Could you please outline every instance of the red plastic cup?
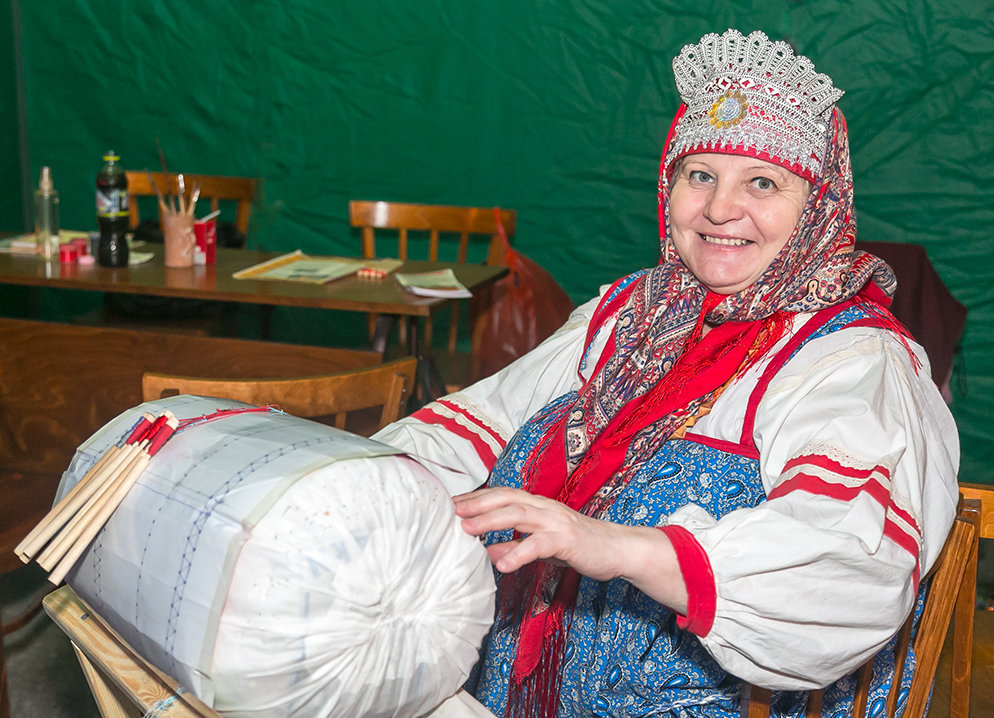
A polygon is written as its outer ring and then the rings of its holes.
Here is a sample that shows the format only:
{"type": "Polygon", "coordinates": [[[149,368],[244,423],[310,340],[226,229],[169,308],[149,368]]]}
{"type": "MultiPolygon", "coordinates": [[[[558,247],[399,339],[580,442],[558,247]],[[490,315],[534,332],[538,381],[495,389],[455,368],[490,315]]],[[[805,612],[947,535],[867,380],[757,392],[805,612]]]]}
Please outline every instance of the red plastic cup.
{"type": "Polygon", "coordinates": [[[77,261],[77,248],[71,243],[64,243],[59,246],[59,259],[61,263],[72,263],[77,261]]]}
{"type": "Polygon", "coordinates": [[[77,257],[81,257],[89,253],[89,239],[84,237],[71,239],[71,243],[76,252],[77,257]]]}
{"type": "Polygon", "coordinates": [[[204,221],[194,221],[195,247],[195,253],[194,262],[197,264],[214,264],[216,261],[216,220],[212,219],[204,221]]]}

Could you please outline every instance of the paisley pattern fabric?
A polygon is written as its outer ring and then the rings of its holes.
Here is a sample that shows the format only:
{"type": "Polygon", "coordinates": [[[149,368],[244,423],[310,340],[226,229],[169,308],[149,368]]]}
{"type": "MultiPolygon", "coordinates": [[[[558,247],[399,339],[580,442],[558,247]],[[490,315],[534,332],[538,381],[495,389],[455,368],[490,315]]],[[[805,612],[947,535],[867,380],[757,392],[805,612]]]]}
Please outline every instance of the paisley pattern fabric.
{"type": "MultiPolygon", "coordinates": [[[[724,671],[691,633],[678,627],[676,615],[621,579],[604,583],[581,577],[575,601],[561,627],[566,636],[556,712],[558,716],[656,716],[730,718],[738,715],[739,680],[724,671]]],[[[624,525],[665,526],[671,513],[688,504],[699,505],[717,520],[737,509],[755,506],[766,500],[757,459],[721,450],[690,439],[676,439],[665,442],[632,478],[610,494],[600,518],[624,525]]],[[[528,605],[500,602],[492,631],[484,643],[480,661],[466,687],[497,716],[505,715],[517,651],[518,626],[528,605]]],[[[489,486],[522,487],[521,469],[552,425],[564,418],[576,401],[575,391],[557,398],[533,416],[511,439],[490,475],[489,486]]],[[[893,641],[876,655],[868,716],[883,707],[894,671],[893,641]]],[[[844,715],[852,702],[856,679],[848,675],[826,689],[822,716],[844,715]]],[[[784,718],[804,715],[806,692],[775,692],[773,715],[784,718]]],[[[819,337],[872,316],[865,307],[855,306],[835,315],[806,341],[819,337]]],[[[903,705],[914,669],[914,655],[907,656],[899,701],[903,705]]],[[[487,544],[511,540],[511,531],[489,533],[485,538],[487,544]]],[[[496,573],[499,594],[515,577],[496,573]]],[[[925,589],[921,590],[916,611],[920,612],[925,589]]]]}
{"type": "MultiPolygon", "coordinates": [[[[663,716],[732,718],[738,715],[739,681],[719,667],[694,635],[677,627],[676,615],[621,579],[601,583],[583,578],[569,622],[557,712],[562,718],[584,716],[663,716]]],[[[736,508],[753,506],[765,500],[756,459],[730,454],[687,439],[667,442],[615,499],[604,518],[618,523],[649,526],[664,526],[668,515],[687,502],[700,505],[717,519],[736,508]]],[[[483,704],[497,716],[503,715],[516,651],[518,615],[498,615],[485,643],[481,660],[468,687],[483,704]]],[[[549,424],[566,411],[576,395],[566,394],[539,412],[515,435],[492,473],[491,485],[520,487],[520,466],[549,424]]],[[[889,645],[874,658],[875,677],[870,699],[870,716],[884,705],[894,667],[893,646],[889,645]]],[[[843,716],[851,705],[856,679],[849,675],[827,688],[822,716],[843,716]]],[[[774,695],[775,716],[796,718],[804,714],[806,693],[781,692],[774,695]]],[[[906,663],[901,701],[906,697],[914,667],[913,654],[906,663]]],[[[509,531],[487,535],[487,544],[510,539],[509,531]]],[[[498,588],[507,577],[497,573],[498,588]]]]}

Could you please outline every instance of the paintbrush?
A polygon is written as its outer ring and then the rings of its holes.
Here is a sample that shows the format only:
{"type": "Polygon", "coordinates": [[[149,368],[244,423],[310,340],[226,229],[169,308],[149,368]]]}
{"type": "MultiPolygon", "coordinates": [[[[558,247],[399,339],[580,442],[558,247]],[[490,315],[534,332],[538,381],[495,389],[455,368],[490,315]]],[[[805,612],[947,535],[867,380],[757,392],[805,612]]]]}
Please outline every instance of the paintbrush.
{"type": "Polygon", "coordinates": [[[156,143],[160,160],[160,162],[163,171],[166,176],[167,186],[166,202],[173,211],[177,211],[172,208],[171,195],[171,186],[170,175],[161,144],[157,135],[156,137],[156,143]]]}
{"type": "MultiPolygon", "coordinates": [[[[169,212],[165,201],[162,194],[157,185],[151,172],[145,167],[145,171],[157,197],[160,214],[168,214],[169,212]]],[[[167,178],[167,185],[168,183],[168,176],[167,178]]]]}

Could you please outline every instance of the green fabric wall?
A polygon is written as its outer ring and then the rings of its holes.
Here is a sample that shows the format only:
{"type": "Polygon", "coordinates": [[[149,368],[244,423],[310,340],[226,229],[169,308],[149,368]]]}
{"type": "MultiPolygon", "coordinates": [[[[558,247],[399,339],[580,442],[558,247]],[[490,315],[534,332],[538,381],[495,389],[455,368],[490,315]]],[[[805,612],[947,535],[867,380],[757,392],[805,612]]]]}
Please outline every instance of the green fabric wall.
{"type": "Polygon", "coordinates": [[[861,238],[921,244],[970,316],[955,384],[955,410],[964,444],[964,477],[983,481],[994,454],[994,416],[988,402],[994,383],[994,347],[992,343],[994,259],[994,175],[990,120],[994,115],[994,6],[979,0],[740,1],[604,0],[292,0],[133,2],[122,0],[60,0],[57,13],[49,3],[28,3],[22,8],[31,175],[49,163],[62,197],[63,226],[93,229],[93,180],[105,148],[117,148],[130,168],[158,167],[155,138],[159,137],[172,170],[257,176],[264,182],[249,243],[262,248],[327,253],[354,253],[359,239],[347,227],[346,202],[351,198],[507,206],[519,210],[518,248],[548,267],[578,302],[594,293],[599,285],[656,260],[655,198],[658,158],[677,100],[670,69],[671,56],[705,32],[757,28],[790,41],[848,92],[840,103],[850,123],[861,238]]]}
{"type": "Polygon", "coordinates": [[[18,135],[18,113],[15,54],[15,35],[11,0],[0,0],[0,154],[2,171],[0,175],[0,231],[18,232],[24,229],[21,186],[22,182],[18,135]]]}

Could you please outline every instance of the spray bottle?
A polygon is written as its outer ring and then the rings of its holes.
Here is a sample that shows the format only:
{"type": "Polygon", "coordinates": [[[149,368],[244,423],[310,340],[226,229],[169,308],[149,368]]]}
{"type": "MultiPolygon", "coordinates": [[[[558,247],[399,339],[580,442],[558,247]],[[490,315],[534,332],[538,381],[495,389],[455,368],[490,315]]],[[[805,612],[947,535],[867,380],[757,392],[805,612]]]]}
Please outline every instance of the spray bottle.
{"type": "Polygon", "coordinates": [[[39,255],[46,261],[58,259],[59,247],[59,200],[58,193],[54,188],[50,168],[44,165],[41,171],[39,186],[35,193],[35,227],[36,245],[39,255]]]}

